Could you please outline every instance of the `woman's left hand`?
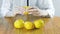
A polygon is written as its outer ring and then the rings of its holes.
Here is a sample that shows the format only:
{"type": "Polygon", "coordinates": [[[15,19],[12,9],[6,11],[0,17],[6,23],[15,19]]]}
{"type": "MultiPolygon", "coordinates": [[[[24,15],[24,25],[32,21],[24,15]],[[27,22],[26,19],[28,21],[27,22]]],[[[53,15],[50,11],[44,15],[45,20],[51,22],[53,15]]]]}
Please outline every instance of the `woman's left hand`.
{"type": "Polygon", "coordinates": [[[34,16],[40,16],[40,9],[36,7],[30,7],[30,9],[29,7],[27,11],[30,13],[28,14],[32,14],[34,16]]]}

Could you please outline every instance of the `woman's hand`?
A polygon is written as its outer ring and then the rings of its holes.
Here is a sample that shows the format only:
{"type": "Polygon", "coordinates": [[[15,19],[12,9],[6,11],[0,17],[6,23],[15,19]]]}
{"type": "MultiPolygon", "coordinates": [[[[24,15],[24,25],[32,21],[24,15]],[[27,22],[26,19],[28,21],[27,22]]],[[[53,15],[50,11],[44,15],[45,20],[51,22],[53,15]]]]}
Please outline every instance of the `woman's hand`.
{"type": "Polygon", "coordinates": [[[14,12],[17,14],[19,14],[23,15],[23,13],[25,10],[25,8],[23,7],[19,7],[15,8],[14,12]]]}
{"type": "Polygon", "coordinates": [[[36,7],[30,7],[30,9],[29,7],[27,11],[30,12],[28,13],[33,15],[36,16],[40,16],[40,9],[36,7]]]}

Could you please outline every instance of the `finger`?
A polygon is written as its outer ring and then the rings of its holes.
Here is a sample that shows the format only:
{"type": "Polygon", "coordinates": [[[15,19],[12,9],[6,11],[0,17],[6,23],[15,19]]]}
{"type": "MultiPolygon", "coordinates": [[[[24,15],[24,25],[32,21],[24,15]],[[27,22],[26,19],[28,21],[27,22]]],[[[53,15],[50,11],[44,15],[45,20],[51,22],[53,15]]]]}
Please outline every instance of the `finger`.
{"type": "Polygon", "coordinates": [[[27,10],[36,9],[34,8],[30,8],[27,10]]]}
{"type": "Polygon", "coordinates": [[[31,14],[35,16],[41,16],[38,14],[31,14]]]}
{"type": "Polygon", "coordinates": [[[28,9],[28,10],[35,9],[37,8],[31,7],[29,8],[28,9]]]}
{"type": "Polygon", "coordinates": [[[35,9],[32,9],[27,11],[31,12],[37,12],[39,10],[35,9]]]}
{"type": "Polygon", "coordinates": [[[41,13],[37,12],[34,12],[31,14],[37,14],[37,15],[41,13]]]}
{"type": "Polygon", "coordinates": [[[36,15],[37,15],[37,16],[41,14],[39,12],[35,12],[31,14],[36,15]]]}

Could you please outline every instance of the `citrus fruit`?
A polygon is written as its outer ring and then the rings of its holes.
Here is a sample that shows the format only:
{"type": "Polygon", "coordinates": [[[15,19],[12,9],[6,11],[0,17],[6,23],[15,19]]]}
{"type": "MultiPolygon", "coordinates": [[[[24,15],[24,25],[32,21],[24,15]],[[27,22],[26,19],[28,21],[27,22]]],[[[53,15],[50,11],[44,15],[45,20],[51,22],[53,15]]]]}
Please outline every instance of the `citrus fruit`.
{"type": "Polygon", "coordinates": [[[26,11],[25,10],[24,15],[28,15],[28,12],[26,11]]]}
{"type": "Polygon", "coordinates": [[[44,26],[44,21],[40,19],[35,21],[34,20],[34,24],[36,28],[42,28],[40,27],[44,26]]]}
{"type": "Polygon", "coordinates": [[[22,6],[26,9],[30,8],[30,6],[22,6]]]}
{"type": "Polygon", "coordinates": [[[29,30],[34,28],[34,24],[32,22],[26,21],[24,24],[25,28],[29,30]]]}
{"type": "Polygon", "coordinates": [[[23,28],[24,24],[24,21],[21,19],[17,20],[14,22],[14,27],[17,28],[23,28]]]}

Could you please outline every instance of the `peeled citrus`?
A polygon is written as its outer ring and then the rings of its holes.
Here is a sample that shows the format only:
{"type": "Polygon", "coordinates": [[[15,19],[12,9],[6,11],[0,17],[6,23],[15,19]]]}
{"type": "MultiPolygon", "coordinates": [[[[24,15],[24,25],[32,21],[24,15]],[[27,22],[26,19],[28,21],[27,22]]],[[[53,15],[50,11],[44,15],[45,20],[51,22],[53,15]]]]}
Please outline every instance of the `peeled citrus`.
{"type": "Polygon", "coordinates": [[[24,15],[28,15],[28,12],[26,11],[25,10],[24,15]]]}
{"type": "Polygon", "coordinates": [[[14,22],[14,27],[17,28],[23,28],[24,24],[24,21],[21,19],[17,20],[14,22]]]}
{"type": "MultiPolygon", "coordinates": [[[[31,7],[29,6],[25,6],[24,7],[26,10],[31,7]]],[[[25,10],[24,15],[28,15],[28,11],[26,11],[25,10]]]]}
{"type": "Polygon", "coordinates": [[[22,6],[26,9],[30,8],[30,6],[22,6]]]}
{"type": "Polygon", "coordinates": [[[32,22],[26,21],[24,24],[25,28],[29,30],[34,28],[34,26],[32,22]]]}
{"type": "Polygon", "coordinates": [[[34,24],[36,28],[42,28],[40,27],[44,26],[44,21],[40,19],[35,21],[34,20],[34,24]]]}

